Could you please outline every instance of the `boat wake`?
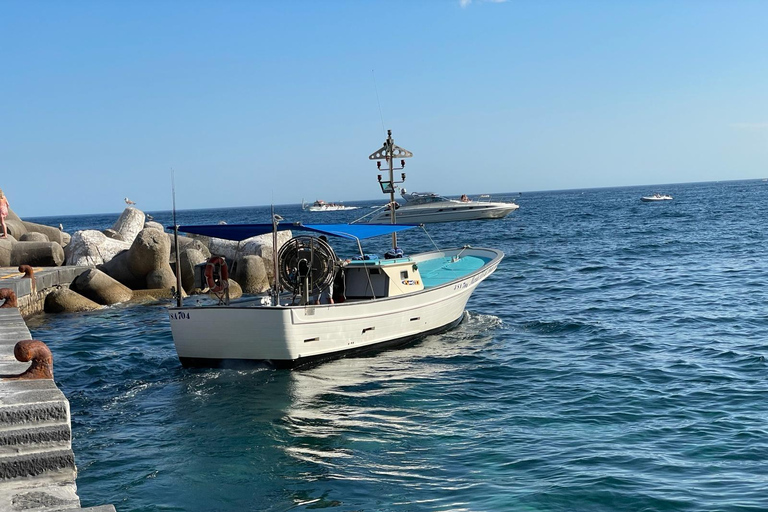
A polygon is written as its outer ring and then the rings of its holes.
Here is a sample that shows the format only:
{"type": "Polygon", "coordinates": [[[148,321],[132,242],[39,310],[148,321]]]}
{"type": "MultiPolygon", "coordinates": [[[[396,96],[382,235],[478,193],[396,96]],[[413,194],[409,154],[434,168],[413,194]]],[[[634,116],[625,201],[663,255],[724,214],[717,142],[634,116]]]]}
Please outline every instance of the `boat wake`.
{"type": "Polygon", "coordinates": [[[475,332],[479,332],[498,328],[503,325],[503,320],[499,317],[494,315],[478,313],[467,311],[465,314],[465,320],[461,325],[461,329],[469,329],[475,332]]]}

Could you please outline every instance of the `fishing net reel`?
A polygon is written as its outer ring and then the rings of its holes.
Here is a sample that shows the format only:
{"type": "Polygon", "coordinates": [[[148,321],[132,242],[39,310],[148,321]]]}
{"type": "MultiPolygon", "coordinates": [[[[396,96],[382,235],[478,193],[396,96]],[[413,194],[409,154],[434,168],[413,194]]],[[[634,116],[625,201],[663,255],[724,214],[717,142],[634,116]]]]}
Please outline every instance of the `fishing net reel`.
{"type": "Polygon", "coordinates": [[[321,239],[306,235],[293,238],[283,245],[278,254],[279,278],[281,286],[295,295],[300,295],[304,304],[309,303],[309,295],[317,295],[331,284],[334,278],[337,259],[335,253],[328,243],[321,239]]]}

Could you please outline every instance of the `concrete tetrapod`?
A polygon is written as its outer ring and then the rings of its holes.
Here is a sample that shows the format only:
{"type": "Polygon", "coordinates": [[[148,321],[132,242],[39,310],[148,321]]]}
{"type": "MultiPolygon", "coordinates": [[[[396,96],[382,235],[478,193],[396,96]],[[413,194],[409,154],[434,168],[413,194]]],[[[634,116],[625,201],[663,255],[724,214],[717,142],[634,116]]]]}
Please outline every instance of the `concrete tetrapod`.
{"type": "Polygon", "coordinates": [[[243,293],[242,286],[234,280],[230,278],[228,281],[229,282],[229,286],[228,290],[230,299],[236,299],[242,297],[243,293]]]}
{"type": "Polygon", "coordinates": [[[134,275],[138,277],[144,277],[152,271],[162,269],[169,264],[170,252],[170,244],[166,234],[158,230],[150,228],[141,230],[134,240],[129,250],[128,261],[129,270],[134,275]]]}
{"type": "Polygon", "coordinates": [[[122,213],[118,219],[112,227],[113,230],[120,234],[121,239],[131,243],[142,229],[143,229],[145,220],[145,215],[142,211],[132,207],[127,207],[122,213]]]}
{"type": "Polygon", "coordinates": [[[164,267],[150,271],[146,277],[146,287],[149,289],[169,289],[176,286],[176,278],[169,264],[166,264],[164,267]]]}
{"type": "Polygon", "coordinates": [[[124,241],[121,235],[116,231],[112,229],[106,229],[101,232],[105,235],[105,236],[111,239],[120,241],[124,241]]]}
{"type": "Polygon", "coordinates": [[[257,294],[265,291],[269,289],[269,281],[264,259],[259,256],[249,255],[238,259],[236,266],[235,279],[242,287],[243,292],[247,294],[257,294]]]}
{"type": "Polygon", "coordinates": [[[47,241],[55,242],[62,245],[64,241],[63,237],[64,233],[60,230],[58,228],[34,223],[25,221],[21,221],[28,234],[37,233],[43,234],[47,237],[47,241]]]}
{"type": "Polygon", "coordinates": [[[15,266],[24,264],[28,265],[48,267],[61,266],[65,260],[64,251],[60,244],[53,242],[17,242],[12,245],[10,262],[11,266],[15,266]]]}
{"type": "Polygon", "coordinates": [[[107,237],[104,233],[94,230],[82,230],[76,232],[72,235],[71,239],[65,250],[66,260],[66,265],[81,266],[97,266],[108,262],[121,252],[130,248],[130,244],[121,240],[115,240],[107,237]]]}
{"type": "Polygon", "coordinates": [[[89,311],[99,309],[103,307],[87,298],[68,288],[60,287],[47,295],[44,304],[44,311],[48,313],[75,312],[89,311]]]}
{"type": "Polygon", "coordinates": [[[7,267],[11,266],[11,253],[15,240],[10,236],[6,239],[0,239],[0,267],[7,267]]]}
{"type": "Polygon", "coordinates": [[[206,261],[207,257],[200,251],[194,248],[190,245],[185,249],[181,251],[179,257],[180,261],[177,267],[181,272],[182,286],[187,293],[191,293],[195,290],[194,281],[194,270],[195,266],[206,261]]]}
{"type": "Polygon", "coordinates": [[[133,290],[137,290],[146,288],[146,281],[145,276],[135,276],[129,269],[128,261],[129,255],[129,250],[124,250],[116,255],[109,261],[97,267],[97,268],[126,286],[133,290]]]}
{"type": "MultiPolygon", "coordinates": [[[[200,251],[206,260],[211,257],[211,252],[202,239],[198,239],[179,235],[179,249],[180,253],[186,250],[194,249],[200,251]]],[[[173,234],[169,235],[171,260],[175,257],[175,246],[173,234]]]]}
{"type": "Polygon", "coordinates": [[[29,232],[22,234],[18,241],[24,241],[45,242],[50,242],[48,236],[42,233],[36,232],[29,232]]]}
{"type": "Polygon", "coordinates": [[[78,276],[70,285],[71,289],[89,299],[99,304],[108,305],[130,301],[133,294],[132,290],[103,272],[97,269],[89,269],[78,276]]]}
{"type": "Polygon", "coordinates": [[[144,223],[144,228],[147,228],[156,229],[162,232],[165,232],[165,229],[163,225],[157,222],[153,221],[148,221],[144,223]]]}
{"type": "Polygon", "coordinates": [[[27,230],[24,226],[22,220],[15,220],[11,219],[9,215],[5,220],[8,235],[13,237],[18,240],[21,236],[27,232],[27,230]]]}

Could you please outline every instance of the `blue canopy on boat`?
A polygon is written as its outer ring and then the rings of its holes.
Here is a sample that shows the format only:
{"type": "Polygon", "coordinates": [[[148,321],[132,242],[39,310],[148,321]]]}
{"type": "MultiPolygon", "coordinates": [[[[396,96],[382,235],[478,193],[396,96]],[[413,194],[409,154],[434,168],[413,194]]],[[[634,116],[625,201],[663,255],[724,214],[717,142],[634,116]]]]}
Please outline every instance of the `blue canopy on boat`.
{"type": "MultiPolygon", "coordinates": [[[[418,227],[417,225],[395,224],[312,224],[306,225],[299,223],[280,223],[277,227],[278,231],[292,230],[303,231],[309,231],[354,240],[360,240],[393,233],[418,227]]],[[[263,224],[233,224],[211,225],[191,225],[179,226],[179,232],[189,233],[237,241],[273,232],[273,225],[269,223],[263,224]]],[[[172,225],[167,229],[173,229],[172,225]]]]}

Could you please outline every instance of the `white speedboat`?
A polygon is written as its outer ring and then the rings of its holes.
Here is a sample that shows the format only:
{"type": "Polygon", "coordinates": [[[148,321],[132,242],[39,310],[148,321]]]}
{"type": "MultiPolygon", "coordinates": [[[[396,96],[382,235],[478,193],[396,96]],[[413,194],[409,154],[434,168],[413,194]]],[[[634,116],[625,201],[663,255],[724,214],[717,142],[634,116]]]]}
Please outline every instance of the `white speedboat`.
{"type": "MultiPolygon", "coordinates": [[[[172,307],[169,312],[172,333],[179,359],[184,366],[223,366],[233,362],[266,361],[277,367],[292,367],[313,361],[405,342],[452,328],[462,321],[466,304],[475,288],[497,268],[504,254],[496,249],[464,247],[405,256],[394,250],[391,259],[372,256],[360,250],[361,258],[339,265],[333,250],[321,239],[311,235],[293,237],[279,251],[275,273],[280,279],[270,298],[260,297],[227,304],[172,307]],[[333,304],[315,304],[311,296],[318,296],[330,282],[336,282],[333,304]]],[[[319,225],[294,225],[253,224],[243,225],[180,226],[178,231],[234,240],[241,240],[277,229],[303,230],[357,241],[375,236],[395,233],[416,226],[355,224],[319,225]]],[[[221,289],[215,275],[221,276],[220,259],[205,266],[210,288],[221,289]]]]}
{"type": "Polygon", "coordinates": [[[340,211],[347,210],[354,210],[359,207],[353,206],[346,206],[342,204],[338,203],[328,203],[322,200],[317,200],[311,205],[307,206],[302,202],[302,209],[312,212],[340,211]]]}
{"type": "Polygon", "coordinates": [[[647,202],[664,201],[673,199],[673,197],[669,195],[657,193],[654,194],[650,196],[642,196],[640,201],[647,202]]]}
{"type": "MultiPolygon", "coordinates": [[[[513,202],[491,202],[488,196],[482,196],[476,200],[469,199],[465,196],[460,200],[449,199],[434,193],[408,193],[405,189],[401,189],[401,197],[405,200],[404,204],[396,203],[395,217],[397,223],[408,224],[414,224],[504,218],[520,206],[513,202]]],[[[391,211],[390,207],[385,207],[367,222],[374,224],[385,224],[391,222],[391,211]]]]}

